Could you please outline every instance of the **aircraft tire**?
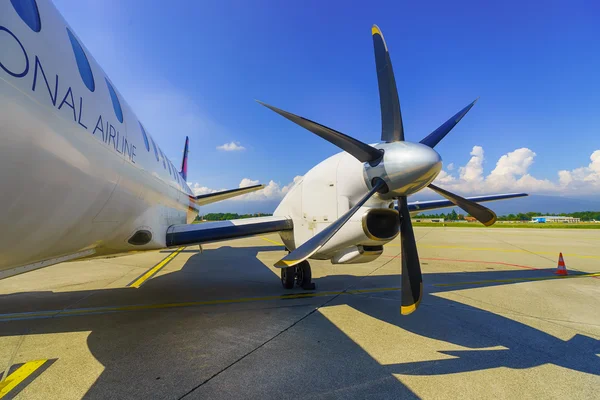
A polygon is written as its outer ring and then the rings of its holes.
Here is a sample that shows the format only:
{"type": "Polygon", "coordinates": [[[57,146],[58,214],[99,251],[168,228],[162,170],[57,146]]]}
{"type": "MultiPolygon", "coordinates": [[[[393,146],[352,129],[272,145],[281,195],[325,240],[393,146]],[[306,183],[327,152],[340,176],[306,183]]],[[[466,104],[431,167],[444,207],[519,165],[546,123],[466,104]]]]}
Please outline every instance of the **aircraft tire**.
{"type": "Polygon", "coordinates": [[[287,268],[282,268],[280,273],[281,275],[281,280],[282,286],[286,289],[293,289],[295,281],[296,275],[296,267],[289,267],[287,268]]]}
{"type": "Polygon", "coordinates": [[[308,261],[304,260],[296,266],[296,284],[304,289],[310,289],[310,290],[314,289],[314,285],[312,282],[312,276],[311,267],[308,261]]]}

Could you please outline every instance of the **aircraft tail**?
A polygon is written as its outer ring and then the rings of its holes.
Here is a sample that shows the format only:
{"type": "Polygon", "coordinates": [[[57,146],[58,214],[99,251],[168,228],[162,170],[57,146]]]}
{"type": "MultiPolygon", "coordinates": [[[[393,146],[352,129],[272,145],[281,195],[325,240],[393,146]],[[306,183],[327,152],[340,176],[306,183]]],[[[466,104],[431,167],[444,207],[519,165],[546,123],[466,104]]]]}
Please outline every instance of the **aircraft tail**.
{"type": "Polygon", "coordinates": [[[185,144],[182,161],[181,169],[180,174],[185,181],[187,181],[187,164],[189,148],[189,138],[190,137],[186,136],[185,144]]]}

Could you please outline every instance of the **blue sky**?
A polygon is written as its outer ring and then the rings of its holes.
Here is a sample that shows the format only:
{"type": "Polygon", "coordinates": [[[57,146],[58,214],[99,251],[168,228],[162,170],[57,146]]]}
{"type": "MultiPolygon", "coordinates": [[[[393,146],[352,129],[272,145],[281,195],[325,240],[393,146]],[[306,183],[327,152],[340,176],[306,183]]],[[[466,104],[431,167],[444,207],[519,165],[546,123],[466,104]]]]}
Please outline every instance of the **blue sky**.
{"type": "Polygon", "coordinates": [[[446,168],[440,181],[461,193],[528,188],[534,191],[565,195],[592,179],[600,187],[600,159],[592,164],[589,157],[600,148],[600,26],[597,22],[600,6],[595,1],[496,2],[465,1],[410,2],[406,1],[372,2],[313,1],[293,2],[259,1],[58,1],[54,3],[173,162],[179,163],[185,135],[191,136],[189,181],[210,189],[237,187],[243,178],[284,186],[338,149],[252,101],[256,98],[319,122],[369,143],[378,141],[380,133],[379,102],[370,28],[374,22],[383,30],[391,55],[398,87],[407,139],[418,141],[479,95],[481,100],[438,147],[446,168]],[[227,152],[216,148],[230,141],[245,149],[227,152]],[[559,170],[569,171],[569,177],[558,178],[559,170]]]}

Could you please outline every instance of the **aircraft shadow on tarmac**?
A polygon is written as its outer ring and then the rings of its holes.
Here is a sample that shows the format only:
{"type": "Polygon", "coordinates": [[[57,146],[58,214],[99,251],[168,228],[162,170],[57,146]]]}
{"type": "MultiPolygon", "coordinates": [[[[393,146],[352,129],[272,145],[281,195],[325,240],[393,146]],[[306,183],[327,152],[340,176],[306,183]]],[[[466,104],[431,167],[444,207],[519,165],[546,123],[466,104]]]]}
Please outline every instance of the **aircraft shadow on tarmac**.
{"type": "MultiPolygon", "coordinates": [[[[106,368],[86,394],[91,398],[117,395],[122,398],[157,397],[179,397],[196,388],[192,396],[238,398],[319,396],[346,397],[363,397],[381,393],[381,397],[417,398],[415,394],[391,374],[422,375],[438,375],[503,367],[519,369],[551,364],[590,374],[600,375],[600,340],[579,334],[566,341],[511,319],[474,307],[439,297],[434,294],[473,286],[438,287],[433,284],[443,283],[552,276],[549,270],[511,270],[464,273],[424,274],[426,285],[422,305],[416,313],[404,317],[399,315],[399,291],[380,293],[375,296],[343,295],[337,297],[324,306],[345,304],[367,315],[418,335],[471,349],[462,351],[440,351],[456,358],[381,365],[323,315],[311,310],[331,299],[327,297],[222,305],[111,313],[32,320],[0,321],[0,336],[92,331],[87,339],[88,350],[106,368]],[[235,363],[227,372],[227,379],[212,378],[222,370],[235,363]],[[290,329],[289,327],[311,312],[310,316],[290,329]],[[479,350],[500,345],[507,349],[479,350]],[[306,383],[300,385],[292,383],[289,377],[306,383]]],[[[0,296],[0,313],[106,306],[177,302],[279,295],[290,293],[281,288],[278,277],[257,258],[258,252],[281,251],[281,247],[224,247],[192,255],[181,270],[155,277],[139,289],[125,288],[67,292],[30,292],[0,296]]],[[[399,285],[399,276],[332,276],[315,279],[317,290],[342,290],[346,288],[381,288],[399,285]]],[[[489,282],[476,287],[506,284],[501,282],[489,282]]],[[[396,346],[410,348],[413,344],[400,342],[396,346]]]]}

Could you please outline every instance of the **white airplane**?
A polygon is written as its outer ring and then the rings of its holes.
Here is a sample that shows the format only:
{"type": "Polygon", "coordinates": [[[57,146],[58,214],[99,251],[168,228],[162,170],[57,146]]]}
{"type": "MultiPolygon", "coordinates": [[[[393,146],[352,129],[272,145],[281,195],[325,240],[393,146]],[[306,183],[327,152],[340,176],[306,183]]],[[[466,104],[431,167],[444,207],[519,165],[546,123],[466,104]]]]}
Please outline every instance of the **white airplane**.
{"type": "Polygon", "coordinates": [[[431,184],[441,170],[443,160],[433,148],[472,107],[471,103],[418,143],[405,142],[399,102],[389,54],[381,32],[375,25],[372,30],[382,113],[382,142],[369,145],[314,122],[265,104],[269,108],[334,144],[344,151],[325,160],[308,171],[280,203],[273,216],[213,223],[191,224],[201,206],[261,189],[259,185],[195,197],[186,182],[188,146],[187,137],[180,171],[169,161],[106,75],[49,0],[11,0],[0,3],[0,218],[2,224],[0,246],[0,279],[66,261],[203,243],[277,231],[290,253],[275,265],[282,268],[281,278],[284,287],[313,287],[308,259],[330,260],[335,264],[365,263],[382,255],[383,246],[402,233],[402,314],[416,310],[422,295],[422,279],[410,214],[458,205],[487,226],[496,221],[494,212],[476,203],[526,196],[522,193],[463,198],[431,184]],[[407,203],[407,197],[428,186],[448,199],[407,203]]]}

